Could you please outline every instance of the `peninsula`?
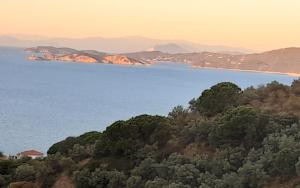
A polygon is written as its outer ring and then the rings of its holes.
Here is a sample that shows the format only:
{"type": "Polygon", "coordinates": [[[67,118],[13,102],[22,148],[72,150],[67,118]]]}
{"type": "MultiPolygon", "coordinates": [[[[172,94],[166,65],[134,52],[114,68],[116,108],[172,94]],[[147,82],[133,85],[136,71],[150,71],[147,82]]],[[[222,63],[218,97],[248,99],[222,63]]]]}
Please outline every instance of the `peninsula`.
{"type": "Polygon", "coordinates": [[[148,62],[137,60],[133,58],[128,57],[125,55],[113,55],[93,50],[77,50],[69,48],[58,48],[50,46],[37,46],[39,47],[28,48],[24,50],[32,53],[27,59],[31,61],[64,61],[71,62],[94,63],[117,64],[124,65],[144,65],[148,64],[148,62]]]}

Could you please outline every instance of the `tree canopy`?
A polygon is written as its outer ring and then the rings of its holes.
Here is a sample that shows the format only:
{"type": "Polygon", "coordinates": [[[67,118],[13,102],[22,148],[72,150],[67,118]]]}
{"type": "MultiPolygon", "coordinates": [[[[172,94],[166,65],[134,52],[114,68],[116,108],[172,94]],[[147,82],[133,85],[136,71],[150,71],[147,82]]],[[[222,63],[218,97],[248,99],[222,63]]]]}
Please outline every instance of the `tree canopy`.
{"type": "Polygon", "coordinates": [[[203,91],[200,97],[194,101],[190,102],[193,109],[197,110],[201,113],[205,115],[210,117],[222,112],[232,107],[238,106],[240,102],[241,98],[241,92],[242,94],[241,88],[234,84],[229,82],[223,82],[213,86],[209,89],[203,91]]]}

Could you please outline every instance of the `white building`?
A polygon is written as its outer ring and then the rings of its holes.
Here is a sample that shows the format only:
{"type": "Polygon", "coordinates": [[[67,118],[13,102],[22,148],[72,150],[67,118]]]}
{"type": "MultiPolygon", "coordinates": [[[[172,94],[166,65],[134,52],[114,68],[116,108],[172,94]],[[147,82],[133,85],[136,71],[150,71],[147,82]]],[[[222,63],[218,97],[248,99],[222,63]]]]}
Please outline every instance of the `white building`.
{"type": "Polygon", "coordinates": [[[28,157],[33,159],[42,158],[43,158],[44,154],[38,151],[34,150],[27,150],[29,151],[24,151],[19,153],[15,156],[17,156],[17,159],[25,158],[29,158],[28,157]]]}

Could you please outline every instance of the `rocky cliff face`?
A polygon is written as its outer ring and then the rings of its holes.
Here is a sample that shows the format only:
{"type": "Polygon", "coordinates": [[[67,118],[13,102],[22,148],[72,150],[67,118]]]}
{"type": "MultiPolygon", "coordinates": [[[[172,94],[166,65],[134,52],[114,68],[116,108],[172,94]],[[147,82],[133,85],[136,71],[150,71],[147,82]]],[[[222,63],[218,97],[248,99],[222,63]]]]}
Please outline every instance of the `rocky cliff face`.
{"type": "Polygon", "coordinates": [[[103,61],[105,63],[115,64],[128,65],[137,65],[141,64],[141,62],[123,55],[107,55],[109,56],[104,56],[103,61]]]}
{"type": "Polygon", "coordinates": [[[92,63],[97,63],[97,60],[95,58],[84,55],[74,54],[69,54],[71,55],[66,55],[57,57],[56,56],[54,60],[61,61],[70,61],[77,62],[92,63]]]}

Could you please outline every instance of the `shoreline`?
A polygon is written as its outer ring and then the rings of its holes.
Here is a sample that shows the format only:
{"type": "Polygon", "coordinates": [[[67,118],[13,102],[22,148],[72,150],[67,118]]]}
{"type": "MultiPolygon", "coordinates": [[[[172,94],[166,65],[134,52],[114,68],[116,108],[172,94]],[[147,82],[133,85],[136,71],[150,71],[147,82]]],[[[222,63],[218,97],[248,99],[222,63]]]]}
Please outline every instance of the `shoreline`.
{"type": "Polygon", "coordinates": [[[139,64],[137,63],[131,64],[114,63],[110,63],[98,62],[99,61],[95,62],[79,61],[69,60],[71,61],[67,60],[51,59],[30,59],[30,55],[29,57],[26,57],[26,61],[33,62],[52,62],[65,63],[84,64],[100,64],[113,65],[130,66],[150,66],[152,65],[148,63],[141,64],[141,63],[139,64]]]}
{"type": "Polygon", "coordinates": [[[274,74],[287,75],[293,77],[300,77],[300,74],[296,73],[287,73],[283,72],[269,71],[262,71],[247,69],[240,69],[224,68],[211,67],[207,67],[191,65],[191,68],[196,69],[202,68],[203,69],[214,69],[227,70],[231,71],[248,72],[259,73],[274,74]]]}
{"type": "MultiPolygon", "coordinates": [[[[244,72],[261,73],[272,74],[287,75],[293,77],[300,78],[300,73],[279,72],[273,71],[262,71],[247,69],[239,69],[214,67],[210,67],[202,66],[192,65],[188,63],[178,63],[181,64],[187,64],[193,69],[201,69],[224,70],[235,71],[244,72]]],[[[136,64],[123,64],[113,63],[89,62],[73,61],[55,60],[44,60],[29,59],[29,57],[25,58],[29,61],[53,61],[65,63],[80,63],[105,64],[110,64],[126,66],[151,66],[154,64],[156,64],[160,62],[158,61],[154,63],[136,64]]]]}

